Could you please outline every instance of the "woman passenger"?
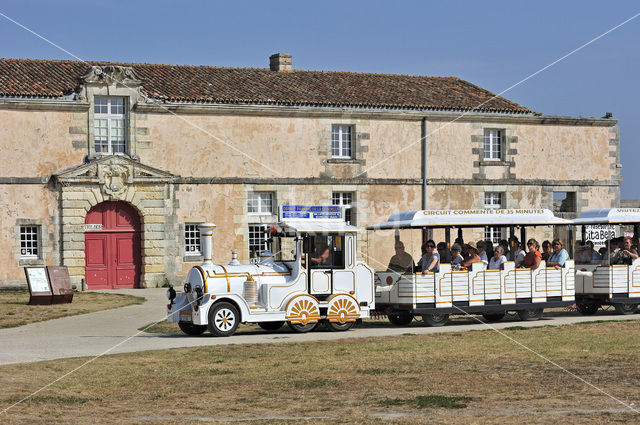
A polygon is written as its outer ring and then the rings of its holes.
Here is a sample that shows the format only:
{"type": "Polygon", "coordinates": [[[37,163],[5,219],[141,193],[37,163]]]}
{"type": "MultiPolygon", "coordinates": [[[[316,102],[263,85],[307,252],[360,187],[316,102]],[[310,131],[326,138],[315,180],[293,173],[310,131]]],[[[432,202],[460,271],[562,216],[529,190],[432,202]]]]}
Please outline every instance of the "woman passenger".
{"type": "Polygon", "coordinates": [[[488,255],[486,251],[486,242],[482,240],[477,242],[477,246],[478,250],[478,254],[480,258],[483,263],[488,264],[488,255]]]}
{"type": "Polygon", "coordinates": [[[542,259],[542,255],[539,251],[539,245],[536,239],[529,239],[527,243],[527,247],[528,251],[523,260],[520,266],[534,270],[538,268],[540,264],[542,259]]]}
{"type": "Polygon", "coordinates": [[[494,250],[494,256],[490,260],[488,269],[493,270],[499,270],[503,268],[503,264],[507,261],[506,257],[503,255],[504,249],[501,245],[497,245],[494,250]]]}
{"type": "Polygon", "coordinates": [[[461,263],[461,266],[464,267],[470,268],[473,263],[482,263],[482,259],[480,257],[478,253],[478,249],[475,243],[471,241],[467,245],[468,258],[461,263]]]}
{"type": "Polygon", "coordinates": [[[429,240],[425,243],[426,253],[423,258],[427,260],[422,263],[422,274],[426,274],[430,272],[435,273],[439,272],[440,258],[439,254],[435,249],[436,246],[434,240],[429,240]]]}
{"type": "Polygon", "coordinates": [[[563,243],[561,239],[554,239],[552,243],[553,252],[550,256],[546,266],[553,267],[557,269],[564,267],[565,262],[569,259],[569,255],[567,251],[563,247],[563,243]]]}

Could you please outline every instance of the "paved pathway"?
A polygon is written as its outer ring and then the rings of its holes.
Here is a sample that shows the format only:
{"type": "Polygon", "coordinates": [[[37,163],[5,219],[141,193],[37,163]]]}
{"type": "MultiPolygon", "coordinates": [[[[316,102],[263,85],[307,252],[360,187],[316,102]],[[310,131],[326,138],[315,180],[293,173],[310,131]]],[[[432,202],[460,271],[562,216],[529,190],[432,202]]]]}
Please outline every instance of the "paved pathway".
{"type": "MultiPolygon", "coordinates": [[[[487,325],[480,324],[472,318],[464,318],[442,327],[430,328],[417,321],[407,327],[393,327],[385,320],[368,322],[347,332],[331,332],[324,330],[303,334],[297,334],[284,327],[280,331],[273,333],[240,328],[238,333],[232,337],[218,338],[206,333],[199,337],[192,337],[177,333],[172,335],[139,333],[139,328],[165,318],[166,301],[164,288],[124,290],[115,292],[147,297],[144,304],[31,324],[16,328],[0,329],[0,364],[24,363],[63,358],[98,355],[195,346],[258,343],[294,342],[401,335],[407,333],[420,334],[487,329],[487,325]]],[[[511,326],[540,326],[546,324],[565,324],[596,320],[631,320],[640,319],[640,314],[624,316],[601,311],[596,316],[582,316],[576,313],[546,315],[541,321],[529,322],[507,320],[490,325],[498,329],[511,326]]]]}

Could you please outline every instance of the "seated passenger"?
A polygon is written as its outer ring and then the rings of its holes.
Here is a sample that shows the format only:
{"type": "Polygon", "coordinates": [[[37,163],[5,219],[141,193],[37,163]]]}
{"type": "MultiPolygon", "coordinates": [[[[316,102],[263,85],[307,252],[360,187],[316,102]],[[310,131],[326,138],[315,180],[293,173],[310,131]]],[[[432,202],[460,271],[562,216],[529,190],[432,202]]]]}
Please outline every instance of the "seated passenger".
{"type": "Polygon", "coordinates": [[[542,244],[542,260],[547,261],[552,253],[551,243],[549,240],[545,240],[542,244]]]}
{"type": "Polygon", "coordinates": [[[638,252],[632,246],[632,238],[628,236],[624,237],[623,247],[617,251],[613,258],[612,264],[624,264],[631,265],[633,261],[638,258],[638,252]]]}
{"type": "Polygon", "coordinates": [[[451,258],[452,256],[451,265],[454,266],[459,266],[464,260],[461,254],[461,247],[458,243],[454,243],[452,247],[451,248],[451,258]]]}
{"type": "Polygon", "coordinates": [[[522,267],[529,268],[533,270],[537,269],[540,265],[542,259],[542,255],[539,251],[539,245],[536,239],[529,239],[527,243],[528,252],[525,256],[522,262],[517,266],[522,267]]]}
{"type": "Polygon", "coordinates": [[[451,254],[445,242],[441,242],[437,244],[437,251],[440,257],[441,262],[444,263],[450,263],[451,261],[451,254]]]}
{"type": "Polygon", "coordinates": [[[516,265],[521,264],[524,258],[525,254],[524,250],[520,247],[520,243],[517,237],[513,236],[508,240],[510,241],[511,249],[509,256],[510,261],[515,261],[516,265]]]}
{"type": "Polygon", "coordinates": [[[488,255],[486,251],[486,242],[482,240],[477,242],[478,255],[483,263],[488,264],[488,255]]]}
{"type": "Polygon", "coordinates": [[[552,246],[553,252],[550,256],[546,266],[553,267],[557,269],[564,267],[565,263],[569,258],[568,252],[563,248],[563,244],[562,240],[558,239],[553,239],[552,246]]]}
{"type": "Polygon", "coordinates": [[[468,254],[468,258],[459,264],[463,267],[470,268],[472,263],[483,263],[483,262],[478,253],[478,249],[475,243],[471,241],[466,245],[468,254]]]}
{"type": "Polygon", "coordinates": [[[499,245],[494,248],[494,256],[490,260],[488,269],[493,270],[498,270],[502,269],[504,264],[507,260],[503,254],[504,250],[503,246],[499,245]]]}
{"type": "Polygon", "coordinates": [[[425,254],[423,257],[424,261],[422,261],[421,268],[422,275],[431,272],[435,273],[439,272],[440,258],[439,254],[435,249],[435,243],[433,240],[429,240],[423,245],[425,249],[425,254]]]}
{"type": "Polygon", "coordinates": [[[592,241],[588,240],[586,243],[585,247],[585,251],[588,252],[588,256],[586,254],[584,258],[588,257],[589,261],[590,263],[594,264],[598,264],[602,261],[602,257],[599,252],[594,249],[594,245],[592,241]]]}
{"type": "Polygon", "coordinates": [[[388,267],[387,271],[391,271],[400,273],[413,272],[414,264],[413,259],[409,253],[405,252],[405,247],[402,241],[397,241],[395,244],[395,250],[396,254],[391,257],[388,267]]]}

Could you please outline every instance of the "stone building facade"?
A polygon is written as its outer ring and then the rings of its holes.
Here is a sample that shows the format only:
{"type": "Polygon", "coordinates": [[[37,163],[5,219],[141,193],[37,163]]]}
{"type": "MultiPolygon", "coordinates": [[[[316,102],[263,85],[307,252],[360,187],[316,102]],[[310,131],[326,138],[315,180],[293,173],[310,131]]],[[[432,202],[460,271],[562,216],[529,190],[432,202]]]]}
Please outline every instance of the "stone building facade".
{"type": "MultiPolygon", "coordinates": [[[[264,246],[261,226],[276,220],[279,204],[343,204],[348,207],[351,221],[359,227],[383,221],[395,210],[428,209],[515,208],[547,208],[571,215],[585,208],[619,206],[620,181],[619,135],[615,119],[543,116],[458,78],[422,77],[292,70],[290,55],[273,55],[269,69],[254,69],[10,59],[0,59],[0,284],[4,286],[24,285],[24,265],[66,265],[76,286],[85,278],[90,287],[156,286],[182,280],[190,267],[201,262],[196,223],[214,221],[214,261],[228,263],[231,249],[238,249],[241,261],[246,261],[264,246]]],[[[365,232],[360,237],[362,252],[377,269],[376,258],[387,258],[392,249],[365,232]]]]}

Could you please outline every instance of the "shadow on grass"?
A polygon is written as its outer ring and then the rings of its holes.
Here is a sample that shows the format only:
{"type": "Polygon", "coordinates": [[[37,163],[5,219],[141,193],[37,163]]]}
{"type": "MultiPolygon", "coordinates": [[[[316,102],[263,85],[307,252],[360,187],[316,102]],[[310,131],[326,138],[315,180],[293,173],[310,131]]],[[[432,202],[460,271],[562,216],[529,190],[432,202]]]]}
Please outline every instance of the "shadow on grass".
{"type": "Polygon", "coordinates": [[[426,395],[428,396],[418,396],[414,398],[406,399],[397,398],[382,400],[381,405],[386,406],[390,406],[409,405],[421,409],[433,407],[440,407],[452,409],[457,409],[466,408],[467,404],[463,403],[473,400],[470,397],[460,396],[426,395]]]}

